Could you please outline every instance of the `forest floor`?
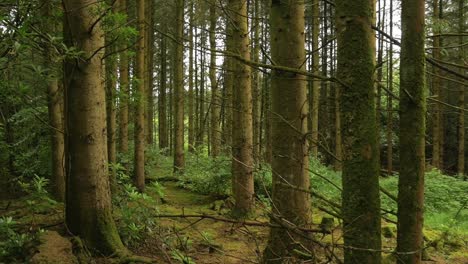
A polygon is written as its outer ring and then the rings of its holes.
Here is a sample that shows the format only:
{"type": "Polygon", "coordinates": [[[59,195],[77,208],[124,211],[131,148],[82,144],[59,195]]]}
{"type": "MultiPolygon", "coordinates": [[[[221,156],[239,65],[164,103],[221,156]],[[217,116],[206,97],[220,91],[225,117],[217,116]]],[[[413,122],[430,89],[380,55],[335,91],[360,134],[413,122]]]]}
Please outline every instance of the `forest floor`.
{"type": "MultiPolygon", "coordinates": [[[[244,225],[240,222],[239,224],[220,221],[214,219],[194,217],[183,217],[186,216],[213,216],[223,220],[229,218],[226,214],[229,212],[225,202],[209,196],[197,194],[178,187],[172,182],[168,182],[164,184],[165,190],[165,203],[159,206],[161,215],[174,216],[178,217],[168,217],[160,218],[159,224],[169,232],[164,236],[172,236],[172,240],[176,240],[176,248],[184,255],[190,258],[196,263],[257,263],[261,252],[267,240],[268,228],[259,226],[250,226],[244,225]]],[[[151,244],[136,249],[136,253],[149,256],[155,251],[151,244]]],[[[267,222],[267,219],[257,218],[258,222],[267,222]]]]}
{"type": "MultiPolygon", "coordinates": [[[[159,221],[161,226],[173,231],[172,233],[179,242],[180,250],[195,263],[225,263],[229,264],[240,263],[259,263],[260,257],[268,238],[268,227],[243,225],[242,222],[235,224],[212,219],[202,218],[174,217],[176,218],[164,218],[159,221]]],[[[164,184],[166,203],[160,206],[161,215],[205,215],[210,216],[219,215],[219,219],[229,219],[228,210],[221,201],[212,197],[191,192],[178,186],[173,182],[168,182],[164,184]]],[[[426,255],[427,259],[422,263],[459,264],[468,264],[468,248],[457,247],[459,250],[445,250],[429,247],[426,255]]],[[[317,241],[342,243],[340,227],[335,227],[331,235],[317,235],[317,241]]],[[[383,246],[390,248],[396,246],[394,225],[384,223],[386,232],[392,232],[388,238],[383,238],[383,246]]],[[[156,255],[151,242],[139,248],[135,248],[136,253],[151,257],[161,257],[161,250],[156,255]]],[[[316,210],[313,221],[318,226],[324,214],[316,210]]],[[[395,259],[388,254],[384,254],[384,263],[395,263],[395,259]]],[[[262,216],[252,220],[261,223],[269,222],[266,217],[262,216]]],[[[431,230],[427,232],[434,236],[440,236],[438,232],[431,230]]],[[[335,253],[339,256],[343,255],[338,248],[335,253]]],[[[167,262],[167,257],[163,256],[163,260],[167,262]]],[[[260,209],[257,215],[262,215],[260,209]]],[[[172,263],[186,263],[182,261],[172,263]]]]}
{"type": "MultiPolygon", "coordinates": [[[[160,182],[164,190],[164,199],[160,199],[159,195],[150,189],[146,192],[158,201],[156,219],[157,227],[137,244],[128,246],[136,254],[154,259],[158,263],[184,263],[188,264],[197,263],[205,264],[212,263],[258,263],[268,238],[269,227],[262,224],[269,223],[266,214],[267,210],[257,206],[256,217],[249,219],[247,224],[242,221],[233,221],[229,216],[231,203],[229,199],[200,194],[182,187],[173,179],[160,182]]],[[[60,261],[44,263],[73,263],[62,261],[73,258],[72,251],[76,246],[72,239],[67,234],[63,221],[63,204],[41,207],[41,202],[36,201],[31,204],[31,198],[25,197],[7,200],[0,200],[0,218],[10,217],[16,220],[14,228],[19,232],[27,234],[40,229],[51,231],[42,235],[41,244],[29,247],[28,251],[20,254],[31,256],[36,256],[32,259],[49,258],[60,261]]],[[[451,238],[445,233],[435,230],[424,230],[428,241],[427,260],[423,263],[458,264],[468,264],[468,249],[466,245],[468,235],[462,238],[451,238]]],[[[395,247],[395,225],[383,222],[383,246],[390,249],[395,247]]],[[[342,243],[340,226],[335,218],[335,225],[332,230],[332,234],[326,235],[316,234],[316,240],[323,242],[342,243]]],[[[326,215],[317,210],[313,210],[313,222],[317,228],[326,215]]],[[[94,258],[94,263],[103,264],[115,262],[110,258],[94,258]]],[[[388,254],[384,254],[384,263],[395,263],[394,259],[388,254]]],[[[335,248],[335,255],[342,257],[341,249],[335,248]]],[[[12,262],[2,262],[0,257],[0,263],[14,263],[12,262]]]]}

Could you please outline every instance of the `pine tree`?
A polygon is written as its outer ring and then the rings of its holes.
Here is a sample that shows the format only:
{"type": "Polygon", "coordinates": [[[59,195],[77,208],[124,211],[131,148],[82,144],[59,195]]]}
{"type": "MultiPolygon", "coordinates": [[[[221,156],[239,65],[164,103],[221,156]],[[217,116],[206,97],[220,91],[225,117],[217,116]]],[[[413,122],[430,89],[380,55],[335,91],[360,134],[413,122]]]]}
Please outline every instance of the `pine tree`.
{"type": "Polygon", "coordinates": [[[101,78],[103,71],[102,63],[104,40],[101,24],[98,20],[98,7],[93,0],[66,0],[63,5],[66,16],[65,38],[68,44],[72,38],[75,47],[84,53],[84,58],[68,59],[65,65],[66,86],[67,140],[67,172],[68,178],[66,204],[66,224],[69,231],[74,235],[81,237],[86,244],[88,248],[105,255],[122,254],[126,251],[119,237],[116,226],[112,217],[112,211],[108,173],[106,122],[105,92],[101,78]]]}
{"type": "Polygon", "coordinates": [[[424,46],[425,34],[425,11],[424,0],[402,0],[402,38],[400,72],[400,130],[399,134],[400,148],[400,169],[398,189],[398,210],[397,255],[398,263],[413,264],[421,263],[421,259],[423,243],[423,216],[425,157],[425,131],[426,100],[425,77],[425,50],[424,46]],[[406,252],[414,252],[409,254],[406,252]]]}
{"type": "Polygon", "coordinates": [[[378,264],[381,260],[380,251],[381,247],[380,222],[379,173],[379,166],[376,129],[376,110],[374,89],[375,55],[374,34],[372,30],[374,11],[374,6],[371,1],[363,0],[350,1],[346,0],[337,0],[335,3],[338,47],[337,78],[343,82],[340,99],[343,145],[342,200],[343,234],[345,247],[344,252],[345,263],[361,264],[366,263],[378,264]]]}
{"type": "MultiPolygon", "coordinates": [[[[310,213],[310,198],[308,193],[302,192],[296,188],[309,190],[308,157],[309,147],[306,138],[308,118],[307,84],[307,77],[298,74],[275,69],[272,73],[271,87],[272,105],[271,113],[272,123],[272,160],[271,164],[273,175],[272,209],[271,222],[286,221],[301,227],[309,225],[311,220],[310,213]]],[[[272,61],[282,66],[297,69],[305,69],[305,24],[304,20],[305,6],[303,1],[273,1],[270,12],[271,30],[271,53],[272,61]]],[[[293,255],[294,249],[298,249],[303,241],[298,235],[284,229],[272,228],[270,232],[270,236],[263,257],[264,263],[281,263],[293,255]]]]}

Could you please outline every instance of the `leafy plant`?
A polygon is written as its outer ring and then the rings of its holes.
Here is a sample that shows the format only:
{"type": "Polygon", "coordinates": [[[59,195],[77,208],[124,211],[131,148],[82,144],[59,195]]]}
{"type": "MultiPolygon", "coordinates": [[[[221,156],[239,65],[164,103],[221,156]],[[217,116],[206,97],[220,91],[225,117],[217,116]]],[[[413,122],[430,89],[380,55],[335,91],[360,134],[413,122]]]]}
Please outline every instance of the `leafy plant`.
{"type": "Polygon", "coordinates": [[[38,238],[38,234],[42,231],[31,233],[20,233],[15,230],[17,223],[12,217],[0,217],[0,261],[7,263],[11,263],[20,262],[24,261],[26,251],[37,242],[38,238]]]}
{"type": "Polygon", "coordinates": [[[49,183],[48,179],[35,175],[31,182],[17,181],[20,187],[27,195],[26,197],[27,211],[31,216],[32,224],[35,224],[35,215],[40,213],[49,212],[55,209],[57,202],[51,198],[49,192],[47,191],[47,187],[49,183]]]}
{"type": "Polygon", "coordinates": [[[123,241],[127,245],[134,245],[142,240],[149,234],[151,234],[156,225],[155,217],[158,212],[157,208],[155,207],[156,201],[150,196],[144,193],[140,193],[132,184],[129,176],[122,170],[123,166],[114,165],[114,168],[119,169],[116,174],[118,183],[121,189],[117,191],[113,198],[114,203],[119,220],[117,222],[119,231],[123,241]]]}
{"type": "Polygon", "coordinates": [[[196,262],[191,259],[191,258],[180,251],[180,250],[175,249],[171,251],[171,254],[174,260],[178,261],[179,263],[186,264],[196,264],[196,262]]]}

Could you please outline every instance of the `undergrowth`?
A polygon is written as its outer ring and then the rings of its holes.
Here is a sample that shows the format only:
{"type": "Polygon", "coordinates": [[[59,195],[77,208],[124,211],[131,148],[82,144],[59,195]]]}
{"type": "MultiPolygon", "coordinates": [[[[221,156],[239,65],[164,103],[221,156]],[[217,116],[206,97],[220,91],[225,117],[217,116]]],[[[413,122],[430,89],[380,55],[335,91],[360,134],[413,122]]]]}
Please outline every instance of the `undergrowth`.
{"type": "MultiPolygon", "coordinates": [[[[426,173],[425,184],[425,227],[465,236],[468,232],[468,199],[466,195],[468,191],[468,182],[443,174],[436,170],[432,170],[426,173]]],[[[225,156],[213,159],[205,155],[189,154],[187,160],[185,174],[181,176],[179,185],[198,193],[216,196],[225,196],[231,194],[231,159],[225,156]]],[[[311,190],[336,203],[341,204],[341,174],[322,164],[317,159],[310,159],[310,174],[311,190]]],[[[255,190],[260,199],[267,201],[266,197],[271,190],[272,178],[270,166],[266,164],[262,164],[255,169],[255,190]]],[[[389,192],[397,197],[398,175],[389,177],[380,177],[380,186],[389,192]]],[[[381,192],[381,205],[383,209],[396,213],[398,208],[396,202],[381,192]]],[[[316,198],[312,198],[313,204],[328,207],[326,203],[316,198]]],[[[396,220],[394,216],[388,214],[389,219],[396,220]]]]}

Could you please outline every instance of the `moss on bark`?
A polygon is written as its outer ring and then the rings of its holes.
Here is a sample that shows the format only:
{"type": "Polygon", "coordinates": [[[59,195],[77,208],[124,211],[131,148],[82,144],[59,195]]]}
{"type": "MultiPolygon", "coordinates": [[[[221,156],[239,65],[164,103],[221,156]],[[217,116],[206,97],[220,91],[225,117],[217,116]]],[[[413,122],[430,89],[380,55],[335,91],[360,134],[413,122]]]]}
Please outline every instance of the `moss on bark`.
{"type": "Polygon", "coordinates": [[[71,233],[82,238],[90,249],[101,254],[109,255],[126,251],[119,237],[111,212],[110,185],[108,175],[107,136],[106,123],[105,92],[101,78],[103,74],[102,60],[103,54],[101,49],[104,45],[103,32],[99,22],[95,23],[98,14],[94,0],[87,0],[73,1],[64,1],[65,14],[67,14],[65,40],[74,40],[75,48],[83,52],[86,59],[72,60],[67,61],[65,65],[66,88],[67,124],[67,169],[66,224],[71,233]],[[91,30],[88,25],[94,25],[91,30]]]}
{"type": "Polygon", "coordinates": [[[342,202],[343,229],[345,247],[344,258],[346,263],[360,264],[367,263],[378,264],[381,260],[380,252],[381,242],[379,183],[378,184],[379,170],[376,127],[376,118],[374,86],[374,37],[372,29],[374,7],[372,1],[362,0],[349,1],[345,0],[336,0],[336,16],[338,48],[338,78],[348,86],[342,88],[340,100],[343,144],[343,168],[342,181],[343,185],[342,202]]]}
{"type": "Polygon", "coordinates": [[[425,74],[424,25],[424,0],[403,0],[402,5],[402,23],[403,27],[400,72],[400,132],[399,136],[400,146],[400,167],[398,201],[397,263],[421,263],[421,257],[423,242],[423,236],[422,232],[423,220],[424,183],[425,163],[425,125],[426,103],[425,74]],[[398,252],[415,252],[410,254],[398,252]]]}

